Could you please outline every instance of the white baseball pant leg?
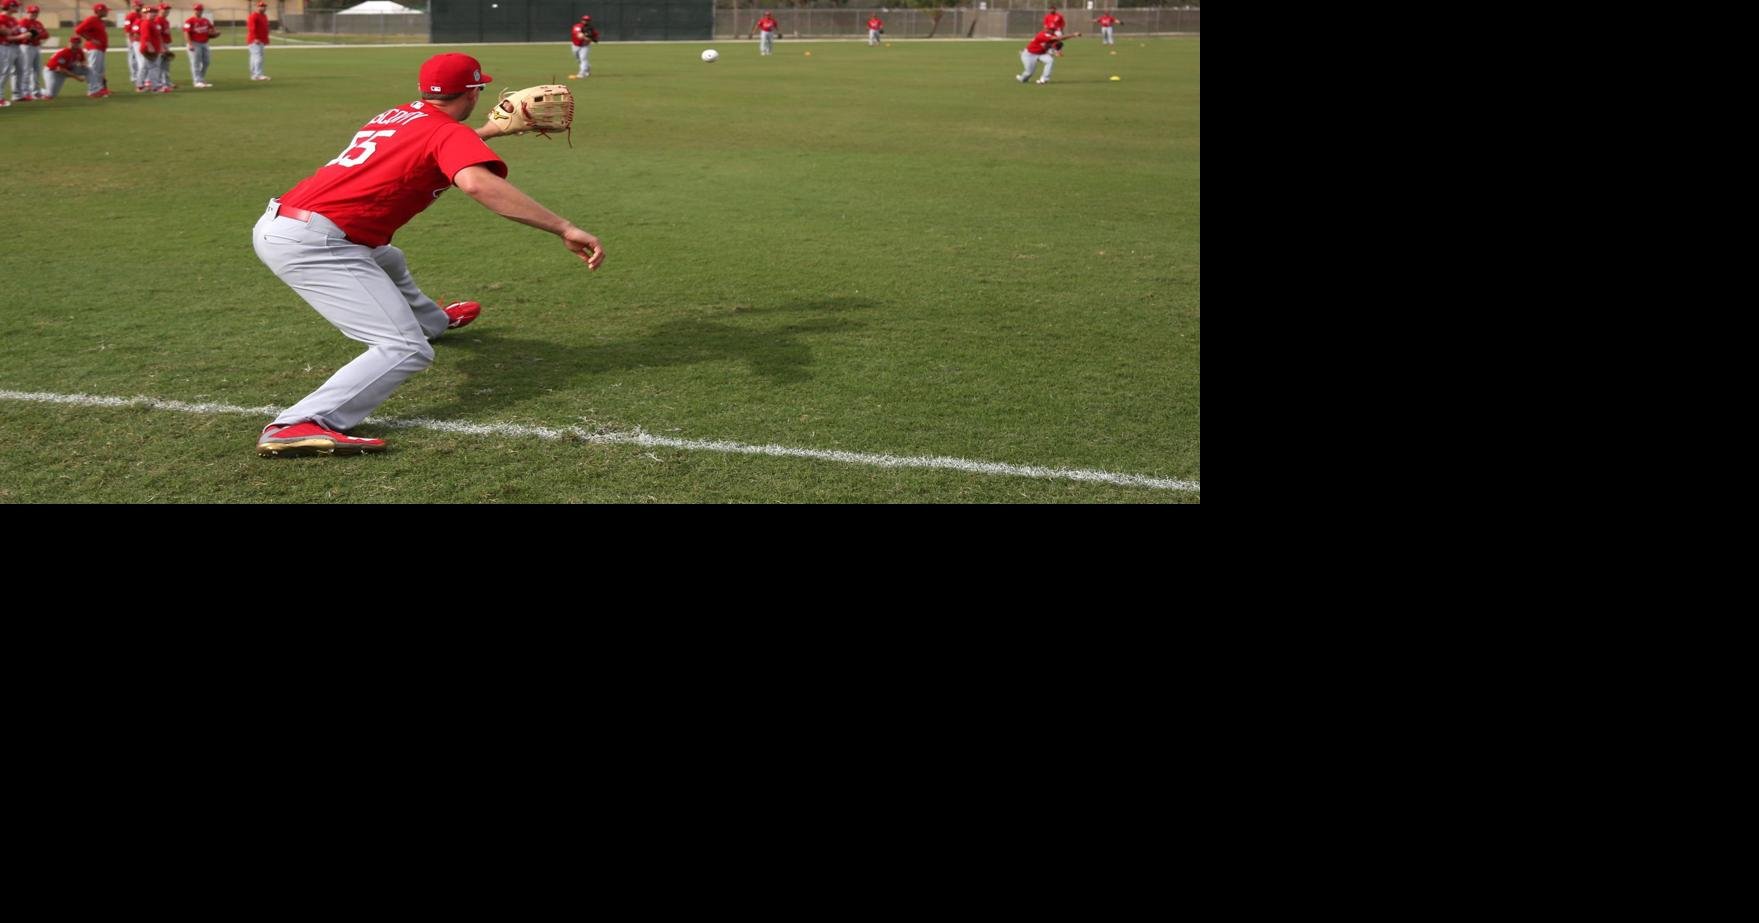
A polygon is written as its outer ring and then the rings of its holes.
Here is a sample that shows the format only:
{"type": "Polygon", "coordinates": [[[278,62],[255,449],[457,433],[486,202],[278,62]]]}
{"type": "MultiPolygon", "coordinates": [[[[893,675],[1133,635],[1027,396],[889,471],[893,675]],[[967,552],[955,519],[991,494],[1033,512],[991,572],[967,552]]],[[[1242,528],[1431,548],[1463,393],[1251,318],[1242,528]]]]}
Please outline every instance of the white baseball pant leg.
{"type": "Polygon", "coordinates": [[[772,54],[774,34],[772,31],[765,31],[760,33],[761,39],[761,55],[767,55],[772,54]]]}
{"type": "Polygon", "coordinates": [[[1107,26],[1102,28],[1102,34],[1103,40],[1102,44],[1110,45],[1115,44],[1113,27],[1107,26]]]}
{"type": "Polygon", "coordinates": [[[40,54],[38,46],[20,46],[20,73],[23,87],[20,91],[21,96],[34,97],[41,89],[42,85],[38,82],[42,67],[40,54]]]}
{"type": "Polygon", "coordinates": [[[8,81],[12,83],[13,99],[17,98],[21,83],[16,76],[18,59],[18,46],[8,44],[0,45],[0,99],[5,98],[8,81]]]}
{"type": "Polygon", "coordinates": [[[870,29],[868,37],[868,45],[878,45],[880,40],[878,30],[870,29]]]}
{"type": "Polygon", "coordinates": [[[207,83],[206,74],[209,66],[211,53],[207,43],[199,43],[188,46],[188,54],[193,82],[198,84],[207,83]]]}
{"type": "Polygon", "coordinates": [[[275,215],[278,203],[273,200],[253,229],[252,244],[260,260],[345,336],[368,345],[368,350],[336,372],[324,384],[278,416],[274,424],[290,424],[311,420],[326,428],[347,432],[363,421],[408,378],[432,365],[434,351],[428,337],[444,334],[447,317],[415,287],[400,250],[390,246],[371,248],[349,241],[335,224],[316,214],[307,222],[275,215]]]}
{"type": "Polygon", "coordinates": [[[126,47],[128,66],[131,84],[138,87],[145,82],[141,74],[142,66],[144,62],[135,42],[129,40],[126,47]]]}
{"type": "Polygon", "coordinates": [[[264,76],[264,43],[251,43],[248,45],[250,74],[252,78],[258,78],[264,76]]]}
{"type": "Polygon", "coordinates": [[[93,95],[105,87],[106,80],[105,71],[105,58],[106,52],[102,50],[86,50],[87,80],[87,95],[93,95]]]}
{"type": "Polygon", "coordinates": [[[1018,79],[1024,82],[1031,79],[1036,63],[1043,63],[1043,70],[1040,79],[1048,80],[1053,66],[1054,58],[1050,53],[1036,54],[1022,49],[1021,56],[1024,70],[1018,79]]]}
{"type": "Polygon", "coordinates": [[[589,52],[590,45],[582,45],[574,47],[575,55],[579,65],[577,71],[577,77],[585,77],[590,75],[589,52]]]}

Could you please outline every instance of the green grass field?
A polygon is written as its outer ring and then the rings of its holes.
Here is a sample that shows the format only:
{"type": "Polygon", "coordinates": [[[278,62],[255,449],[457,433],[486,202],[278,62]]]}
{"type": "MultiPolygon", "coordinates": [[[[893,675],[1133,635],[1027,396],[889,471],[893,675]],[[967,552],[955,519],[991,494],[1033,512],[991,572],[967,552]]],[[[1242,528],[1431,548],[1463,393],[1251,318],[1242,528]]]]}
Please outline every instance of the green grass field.
{"type": "MultiPolygon", "coordinates": [[[[121,54],[109,56],[114,98],[89,101],[72,82],[59,100],[0,109],[0,141],[12,181],[0,185],[0,215],[31,230],[0,300],[0,502],[1200,502],[1198,491],[708,450],[696,445],[603,444],[395,425],[418,418],[905,457],[933,457],[1200,482],[1200,39],[1125,40],[1113,55],[1092,39],[1072,40],[1048,87],[1016,84],[1019,42],[778,43],[775,57],[760,58],[755,42],[719,42],[720,62],[700,63],[701,44],[600,45],[590,80],[569,82],[580,99],[573,144],[527,136],[494,141],[518,186],[604,240],[607,265],[591,274],[551,236],[496,217],[454,189],[396,235],[418,281],[437,299],[483,301],[483,318],[439,342],[435,366],[410,380],[357,434],[386,437],[392,450],[366,457],[259,460],[251,449],[266,416],[223,409],[290,405],[359,352],[254,258],[248,232],[267,202],[337,154],[371,115],[412,98],[418,64],[436,51],[469,50],[504,89],[559,80],[574,64],[565,45],[268,50],[269,83],[250,83],[243,52],[216,53],[211,90],[135,96],[121,54]],[[21,394],[83,395],[225,405],[215,413],[44,402],[21,394]]],[[[191,83],[180,55],[173,79],[191,83]]]]}

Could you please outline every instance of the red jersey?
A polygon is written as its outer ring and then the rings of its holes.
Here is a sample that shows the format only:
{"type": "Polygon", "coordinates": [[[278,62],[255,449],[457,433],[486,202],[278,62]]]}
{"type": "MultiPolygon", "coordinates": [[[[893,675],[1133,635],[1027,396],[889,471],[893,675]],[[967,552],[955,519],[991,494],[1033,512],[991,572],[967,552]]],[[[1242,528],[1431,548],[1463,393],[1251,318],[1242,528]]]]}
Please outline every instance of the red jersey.
{"type": "Polygon", "coordinates": [[[586,45],[599,41],[599,33],[592,27],[577,22],[572,28],[572,44],[576,46],[586,45]]]}
{"type": "Polygon", "coordinates": [[[371,248],[388,244],[395,232],[449,189],[457,172],[473,165],[483,165],[505,179],[507,165],[467,126],[421,100],[387,110],[365,124],[342,153],[280,198],[284,205],[318,212],[339,226],[351,241],[371,248]]]}
{"type": "Polygon", "coordinates": [[[182,28],[186,35],[187,41],[192,44],[206,44],[216,32],[211,21],[198,15],[190,17],[183,23],[182,28]]]}
{"type": "Polygon", "coordinates": [[[1113,27],[1121,21],[1109,14],[1105,14],[1097,19],[1097,24],[1103,27],[1113,27]]]}
{"type": "Polygon", "coordinates": [[[1026,47],[1025,51],[1035,54],[1045,54],[1061,40],[1048,28],[1036,34],[1026,47]]]}
{"type": "Polygon", "coordinates": [[[48,30],[40,21],[33,18],[26,18],[18,21],[19,25],[25,29],[29,34],[20,44],[31,46],[37,46],[49,36],[48,30]]]}
{"type": "Polygon", "coordinates": [[[875,30],[883,28],[883,21],[877,17],[872,17],[867,22],[867,27],[872,30],[875,30]]]}
{"type": "Polygon", "coordinates": [[[100,17],[93,15],[88,17],[75,27],[75,34],[80,36],[84,40],[87,51],[107,51],[107,25],[100,17]]]}
{"type": "Polygon", "coordinates": [[[251,13],[247,19],[247,43],[258,43],[266,45],[270,43],[269,34],[269,21],[267,15],[259,11],[251,13]]]}
{"type": "Polygon", "coordinates": [[[1044,17],[1043,24],[1044,31],[1062,31],[1065,27],[1065,18],[1059,13],[1049,13],[1044,17]]]}
{"type": "MultiPolygon", "coordinates": [[[[22,39],[22,35],[15,35],[19,29],[18,22],[4,11],[0,11],[0,45],[10,45],[17,44],[22,39]]],[[[0,76],[0,80],[4,80],[5,76],[0,76]]]]}
{"type": "Polygon", "coordinates": [[[66,73],[71,73],[74,66],[84,66],[84,49],[76,50],[69,45],[58,50],[49,59],[46,66],[48,70],[66,73]]]}
{"type": "Polygon", "coordinates": [[[758,21],[757,28],[762,32],[776,31],[779,25],[778,21],[771,17],[767,16],[758,21]]]}
{"type": "Polygon", "coordinates": [[[153,55],[161,54],[168,50],[168,23],[160,19],[143,17],[136,25],[137,43],[142,54],[153,55]]]}

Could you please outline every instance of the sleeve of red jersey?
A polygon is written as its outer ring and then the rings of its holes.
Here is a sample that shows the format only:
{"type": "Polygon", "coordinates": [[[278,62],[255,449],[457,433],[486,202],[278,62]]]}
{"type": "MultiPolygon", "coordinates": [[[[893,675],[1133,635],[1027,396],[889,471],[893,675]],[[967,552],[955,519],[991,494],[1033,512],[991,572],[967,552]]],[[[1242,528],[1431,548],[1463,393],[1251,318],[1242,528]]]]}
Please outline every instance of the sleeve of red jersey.
{"type": "Polygon", "coordinates": [[[435,162],[448,180],[454,180],[456,173],[464,168],[475,165],[483,165],[504,179],[509,175],[507,165],[473,130],[462,123],[455,123],[443,131],[436,133],[435,162]]]}

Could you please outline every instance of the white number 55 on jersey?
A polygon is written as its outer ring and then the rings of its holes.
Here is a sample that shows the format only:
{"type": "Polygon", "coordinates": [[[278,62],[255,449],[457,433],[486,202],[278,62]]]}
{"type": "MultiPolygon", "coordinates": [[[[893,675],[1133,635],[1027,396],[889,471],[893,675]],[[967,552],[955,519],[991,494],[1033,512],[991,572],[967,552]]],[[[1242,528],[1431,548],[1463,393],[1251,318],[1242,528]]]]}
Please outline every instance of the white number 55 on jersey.
{"type": "Polygon", "coordinates": [[[389,137],[395,134],[395,130],[357,132],[350,143],[339,156],[324,165],[338,165],[350,167],[363,163],[376,151],[376,139],[389,137]],[[358,157],[349,155],[358,150],[358,157]]]}

